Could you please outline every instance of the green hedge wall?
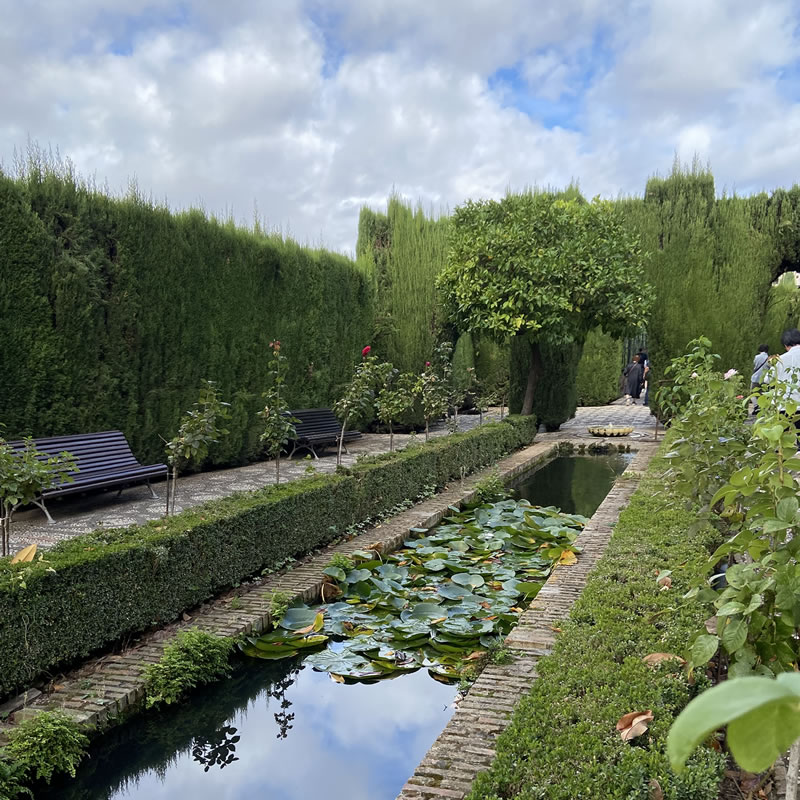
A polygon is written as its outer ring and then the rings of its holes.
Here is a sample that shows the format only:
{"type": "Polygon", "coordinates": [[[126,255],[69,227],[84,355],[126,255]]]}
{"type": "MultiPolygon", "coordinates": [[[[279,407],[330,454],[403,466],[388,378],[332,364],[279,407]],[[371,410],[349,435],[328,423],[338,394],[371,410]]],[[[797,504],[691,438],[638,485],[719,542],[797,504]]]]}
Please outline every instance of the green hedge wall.
{"type": "Polygon", "coordinates": [[[577,369],[577,386],[578,404],[582,406],[594,406],[607,404],[619,397],[619,381],[622,370],[622,342],[604,333],[600,328],[589,331],[577,369]]]}
{"type": "Polygon", "coordinates": [[[535,419],[512,417],[501,423],[488,424],[467,433],[438,438],[418,447],[365,460],[343,474],[318,476],[212,502],[167,519],[125,529],[101,530],[62,543],[47,553],[46,561],[12,566],[6,558],[0,564],[0,696],[30,683],[34,678],[149,626],[166,622],[224,589],[268,567],[326,544],[354,523],[384,512],[405,499],[415,497],[427,486],[441,486],[459,475],[462,466],[469,472],[533,441],[535,419]],[[24,574],[26,586],[21,590],[18,578],[24,574]]]}
{"type": "Polygon", "coordinates": [[[0,369],[3,378],[0,413],[6,437],[59,435],[117,428],[124,431],[138,457],[144,461],[163,461],[163,438],[171,439],[183,414],[196,399],[203,379],[217,380],[225,398],[233,403],[230,432],[211,453],[212,464],[245,461],[258,452],[257,412],[266,383],[267,343],[279,338],[290,361],[287,395],[291,407],[330,406],[371,336],[373,291],[370,281],[349,258],[213,219],[196,210],[176,214],[134,195],[115,200],[84,184],[62,168],[32,165],[24,176],[14,180],[0,172],[0,369]]]}
{"type": "Polygon", "coordinates": [[[676,603],[694,580],[707,575],[709,550],[716,544],[715,535],[709,528],[692,535],[688,532],[695,519],[692,513],[667,502],[663,481],[664,461],[655,462],[614,529],[612,540],[557,639],[554,651],[537,664],[538,680],[517,707],[510,725],[496,743],[497,756],[489,770],[477,777],[468,800],[539,800],[575,800],[602,797],[606,800],[649,800],[654,796],[650,780],[657,780],[666,800],[716,800],[725,760],[722,755],[703,747],[690,758],[687,770],[679,776],[671,772],[665,752],[666,738],[671,722],[696,691],[706,688],[707,678],[696,673],[697,686],[689,687],[684,673],[674,663],[651,669],[641,659],[652,652],[684,653],[690,635],[702,626],[704,615],[698,605],[676,603]],[[654,717],[646,737],[623,743],[614,725],[627,712],[652,708],[654,717]],[[661,591],[654,577],[659,570],[672,568],[673,585],[669,591],[661,591]]]}

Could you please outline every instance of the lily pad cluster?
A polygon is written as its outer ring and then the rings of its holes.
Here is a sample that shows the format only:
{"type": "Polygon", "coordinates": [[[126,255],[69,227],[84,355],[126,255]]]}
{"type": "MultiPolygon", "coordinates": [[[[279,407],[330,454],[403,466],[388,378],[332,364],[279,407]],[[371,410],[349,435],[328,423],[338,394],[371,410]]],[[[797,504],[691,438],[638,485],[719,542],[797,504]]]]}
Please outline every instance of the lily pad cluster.
{"type": "Polygon", "coordinates": [[[536,594],[556,563],[573,564],[579,549],[574,543],[587,520],[583,516],[560,513],[557,508],[532,506],[527,500],[504,500],[463,511],[452,507],[453,514],[435,529],[411,531],[420,535],[405,542],[403,548],[382,559],[376,550],[353,552],[354,569],[331,566],[325,570],[327,583],[323,596],[333,600],[317,607],[295,606],[289,609],[274,632],[251,640],[241,648],[249,656],[272,659],[290,657],[311,649],[304,662],[342,682],[379,680],[426,667],[437,680],[456,681],[466,665],[512,629],[527,602],[536,594]]]}

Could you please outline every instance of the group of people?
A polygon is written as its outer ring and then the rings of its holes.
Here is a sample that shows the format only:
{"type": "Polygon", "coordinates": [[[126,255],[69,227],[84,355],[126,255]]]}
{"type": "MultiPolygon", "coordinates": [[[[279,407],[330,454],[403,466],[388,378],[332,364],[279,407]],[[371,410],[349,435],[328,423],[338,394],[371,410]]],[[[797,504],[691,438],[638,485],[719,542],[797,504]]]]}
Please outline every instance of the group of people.
{"type": "MultiPolygon", "coordinates": [[[[774,366],[774,379],[787,384],[790,388],[788,392],[792,400],[800,402],[800,330],[793,328],[783,332],[781,339],[785,352],[780,355],[769,356],[769,345],[761,345],[754,359],[751,380],[751,390],[765,383],[769,383],[773,375],[769,367],[774,366]]],[[[757,413],[757,405],[752,412],[757,413]]]]}
{"type": "Polygon", "coordinates": [[[621,386],[626,405],[635,404],[644,391],[643,405],[648,405],[649,397],[649,387],[648,374],[650,370],[650,365],[647,353],[641,347],[624,370],[621,379],[621,386]]]}

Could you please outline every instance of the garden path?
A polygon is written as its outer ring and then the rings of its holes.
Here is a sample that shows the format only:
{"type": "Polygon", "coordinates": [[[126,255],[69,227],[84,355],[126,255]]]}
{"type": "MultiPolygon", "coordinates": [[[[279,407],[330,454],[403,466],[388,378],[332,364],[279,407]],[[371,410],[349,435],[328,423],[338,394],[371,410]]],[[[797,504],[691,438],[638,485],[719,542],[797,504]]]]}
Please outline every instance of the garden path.
{"type": "MultiPolygon", "coordinates": [[[[162,498],[152,499],[146,487],[131,487],[118,496],[114,491],[60,499],[47,503],[57,524],[49,525],[38,509],[15,513],[11,539],[11,553],[35,542],[41,549],[101,527],[114,528],[138,524],[163,517],[165,485],[156,485],[162,498]]],[[[252,491],[274,482],[274,462],[266,461],[239,467],[192,474],[179,478],[176,505],[178,511],[241,491],[252,491]]],[[[556,440],[566,438],[591,438],[586,427],[597,425],[631,426],[635,428],[630,438],[644,440],[653,438],[655,421],[647,407],[612,404],[608,406],[579,408],[574,418],[563,425],[558,433],[539,433],[537,441],[556,440]]],[[[335,449],[329,449],[317,460],[299,458],[281,461],[281,483],[303,477],[311,465],[319,473],[334,473],[336,466],[335,449]]],[[[349,454],[342,455],[344,465],[352,465],[360,455],[386,452],[389,448],[389,436],[384,434],[366,434],[360,439],[348,446],[349,454]]],[[[459,415],[459,430],[466,431],[480,424],[478,415],[459,415]]],[[[399,449],[407,445],[413,436],[406,434],[395,435],[395,446],[399,449]]],[[[448,431],[443,422],[431,429],[431,436],[447,435],[448,431]]],[[[484,415],[485,420],[497,419],[499,415],[496,409],[484,415]]]]}

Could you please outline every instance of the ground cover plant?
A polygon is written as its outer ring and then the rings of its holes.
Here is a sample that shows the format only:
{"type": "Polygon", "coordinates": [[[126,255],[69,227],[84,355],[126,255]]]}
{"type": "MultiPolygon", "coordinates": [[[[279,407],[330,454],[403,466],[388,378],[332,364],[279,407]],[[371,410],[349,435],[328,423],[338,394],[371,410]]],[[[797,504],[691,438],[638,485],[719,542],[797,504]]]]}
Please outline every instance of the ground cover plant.
{"type": "Polygon", "coordinates": [[[669,800],[715,800],[725,761],[717,752],[703,747],[692,755],[684,772],[677,776],[670,768],[665,746],[670,724],[694,694],[709,684],[700,672],[691,687],[679,659],[688,640],[704,618],[704,611],[693,604],[681,603],[681,595],[709,570],[708,555],[719,535],[708,525],[689,530],[697,518],[682,505],[670,505],[672,490],[662,477],[668,465],[660,458],[654,461],[627,508],[622,512],[607,551],[592,574],[569,619],[560,624],[554,650],[537,665],[539,677],[515,711],[510,725],[496,742],[497,757],[487,772],[477,775],[469,800],[574,800],[601,797],[613,800],[648,800],[657,795],[669,800]],[[640,735],[624,740],[616,726],[624,716],[634,712],[649,719],[640,735]],[[659,576],[668,564],[674,567],[671,576],[659,576]]]}
{"type": "Polygon", "coordinates": [[[587,520],[581,516],[561,513],[556,509],[533,506],[527,501],[508,499],[454,512],[439,526],[406,541],[403,548],[383,558],[377,550],[357,551],[350,556],[354,563],[350,570],[333,564],[325,570],[328,583],[323,589],[323,604],[310,608],[302,604],[288,609],[275,631],[251,640],[241,648],[249,656],[272,659],[292,657],[307,649],[328,646],[306,657],[304,663],[341,681],[373,681],[426,667],[434,678],[457,682],[483,649],[494,648],[517,622],[523,606],[538,592],[554,565],[574,563],[578,549],[574,543],[587,520]]]}

